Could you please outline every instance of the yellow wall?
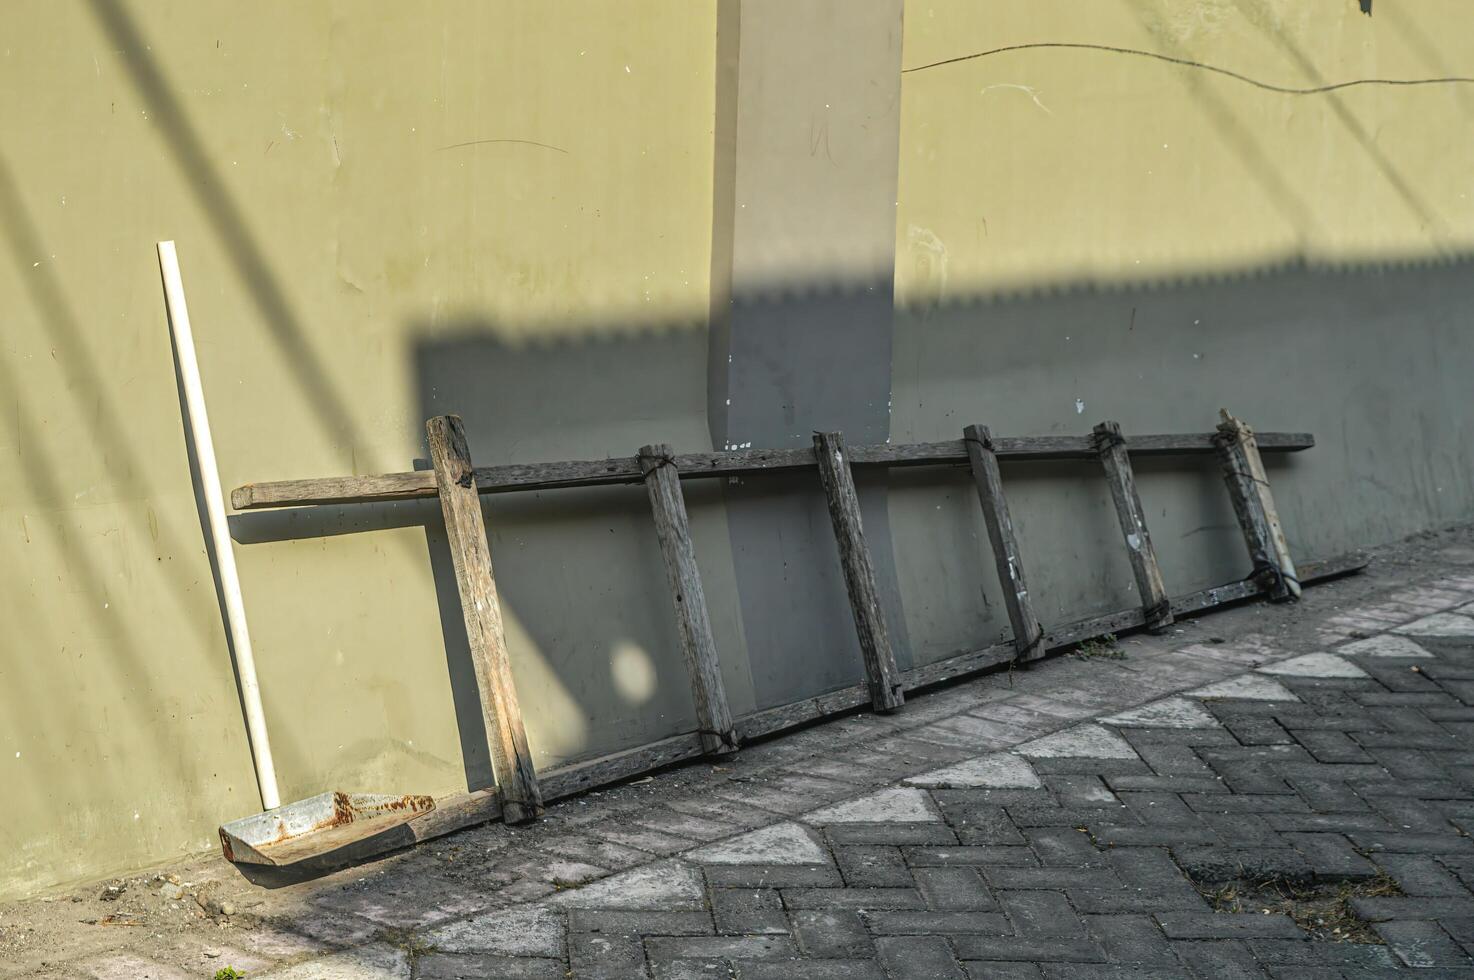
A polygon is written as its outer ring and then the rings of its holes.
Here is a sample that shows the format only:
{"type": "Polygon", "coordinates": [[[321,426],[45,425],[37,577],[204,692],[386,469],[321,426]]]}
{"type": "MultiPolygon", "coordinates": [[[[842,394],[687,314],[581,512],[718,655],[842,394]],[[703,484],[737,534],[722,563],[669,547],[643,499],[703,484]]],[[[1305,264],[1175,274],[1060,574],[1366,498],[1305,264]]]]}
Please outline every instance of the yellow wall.
{"type": "MultiPolygon", "coordinates": [[[[0,51],[0,631],[0,781],[8,791],[0,833],[0,895],[209,847],[215,823],[259,808],[190,478],[153,243],[171,237],[180,249],[224,482],[407,469],[421,448],[426,405],[456,412],[477,393],[428,391],[424,351],[472,337],[511,351],[531,340],[588,343],[592,334],[656,327],[699,338],[707,307],[715,5],[672,2],[259,3],[30,0],[6,4],[0,51]]],[[[377,515],[386,529],[324,536],[286,525],[292,540],[237,545],[285,798],[345,787],[440,793],[466,787],[426,531],[435,509],[377,515]]],[[[532,741],[546,761],[639,736],[628,718],[594,720],[528,635],[514,606],[508,610],[532,741]]],[[[589,686],[647,687],[653,654],[620,646],[617,620],[604,661],[583,664],[589,686]]],[[[705,438],[700,385],[665,409],[680,424],[627,439],[705,438]]],[[[609,448],[533,443],[506,449],[522,461],[609,448]]],[[[552,413],[568,392],[548,389],[529,411],[552,413]]],[[[238,536],[282,531],[237,523],[238,536]]]]}
{"type": "Polygon", "coordinates": [[[1207,70],[1116,51],[1034,47],[931,68],[938,61],[1020,45],[1080,43],[1149,52],[1232,71],[1264,85],[1304,89],[1358,79],[1416,79],[1474,75],[1474,36],[1460,0],[1376,4],[1368,17],[1354,0],[1103,0],[1081,3],[1070,0],[911,0],[906,9],[897,264],[898,301],[921,305],[951,297],[1097,280],[1117,283],[1248,268],[1293,258],[1329,261],[1444,255],[1474,246],[1474,143],[1459,137],[1474,121],[1474,85],[1360,86],[1319,94],[1285,94],[1207,70]]]}

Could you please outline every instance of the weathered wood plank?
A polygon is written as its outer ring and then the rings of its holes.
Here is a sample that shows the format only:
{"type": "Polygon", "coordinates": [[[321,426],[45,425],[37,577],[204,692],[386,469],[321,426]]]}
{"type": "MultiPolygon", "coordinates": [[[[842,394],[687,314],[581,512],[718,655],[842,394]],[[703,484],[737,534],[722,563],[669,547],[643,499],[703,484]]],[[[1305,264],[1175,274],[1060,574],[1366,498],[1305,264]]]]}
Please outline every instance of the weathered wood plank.
{"type": "Polygon", "coordinates": [[[1253,428],[1221,409],[1222,420],[1215,437],[1229,493],[1257,574],[1267,577],[1271,598],[1277,601],[1299,598],[1301,591],[1294,564],[1273,499],[1253,428]]]}
{"type": "MultiPolygon", "coordinates": [[[[231,491],[232,506],[238,510],[294,506],[393,501],[432,497],[437,493],[433,474],[425,470],[375,475],[249,483],[231,491]]],[[[476,468],[476,483],[480,494],[639,483],[644,479],[636,457],[597,460],[503,465],[476,468]]],[[[806,450],[745,450],[725,452],[680,454],[674,457],[682,478],[714,478],[813,468],[815,458],[806,450]]],[[[922,444],[861,446],[851,449],[851,465],[872,466],[961,465],[969,462],[963,440],[922,444]]],[[[1090,436],[1047,436],[1043,437],[994,437],[995,453],[1000,459],[1023,460],[1094,459],[1096,454],[1090,436]]],[[[1129,452],[1142,456],[1207,454],[1215,451],[1212,434],[1134,436],[1129,452]]],[[[1313,435],[1289,433],[1259,433],[1256,441],[1261,452],[1294,452],[1314,446],[1313,435]]]]}
{"type": "Polygon", "coordinates": [[[457,415],[431,417],[426,427],[468,639],[504,818],[510,824],[534,819],[542,809],[542,800],[511,672],[486,531],[463,426],[457,415]]]}
{"type": "Polygon", "coordinates": [[[699,570],[696,562],[683,495],[670,446],[663,444],[643,446],[637,453],[651,504],[656,531],[667,573],[682,648],[687,665],[703,743],[707,753],[722,754],[737,751],[738,743],[726,695],[699,570]]]}
{"type": "Polygon", "coordinates": [[[842,434],[838,432],[815,432],[813,457],[817,460],[821,483],[824,488],[857,632],[864,658],[867,679],[874,709],[880,713],[897,710],[904,701],[884,614],[881,607],[870,553],[864,537],[858,500],[842,434]]]}
{"type": "Polygon", "coordinates": [[[1108,483],[1127,547],[1127,553],[1138,588],[1149,630],[1159,632],[1166,629],[1173,621],[1171,607],[1137,490],[1125,440],[1117,423],[1106,420],[1093,428],[1096,450],[1105,469],[1108,483]]]}
{"type": "Polygon", "coordinates": [[[1001,475],[991,433],[985,425],[968,425],[964,431],[964,438],[1007,611],[1012,628],[1018,659],[1025,662],[1041,658],[1045,652],[1041,642],[1043,631],[1035,612],[1001,480],[1001,475]]]}

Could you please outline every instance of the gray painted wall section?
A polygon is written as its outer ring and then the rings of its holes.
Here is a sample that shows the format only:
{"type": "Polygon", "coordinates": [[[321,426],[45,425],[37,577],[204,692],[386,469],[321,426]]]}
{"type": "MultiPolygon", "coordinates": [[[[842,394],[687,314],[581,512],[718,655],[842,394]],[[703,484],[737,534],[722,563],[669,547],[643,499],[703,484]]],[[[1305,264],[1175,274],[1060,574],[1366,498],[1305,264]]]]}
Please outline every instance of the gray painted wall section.
{"type": "MultiPolygon", "coordinates": [[[[814,429],[841,429],[851,443],[883,442],[888,438],[893,307],[892,280],[899,125],[901,0],[864,5],[746,0],[738,17],[723,16],[718,47],[717,152],[734,156],[716,164],[713,325],[709,350],[709,417],[713,443],[720,448],[809,446],[814,429]]],[[[735,480],[726,487],[728,523],[756,702],[762,707],[856,682],[863,671],[829,520],[816,476],[735,480]]],[[[900,663],[910,664],[889,526],[884,478],[860,483],[863,516],[900,663]]]]}

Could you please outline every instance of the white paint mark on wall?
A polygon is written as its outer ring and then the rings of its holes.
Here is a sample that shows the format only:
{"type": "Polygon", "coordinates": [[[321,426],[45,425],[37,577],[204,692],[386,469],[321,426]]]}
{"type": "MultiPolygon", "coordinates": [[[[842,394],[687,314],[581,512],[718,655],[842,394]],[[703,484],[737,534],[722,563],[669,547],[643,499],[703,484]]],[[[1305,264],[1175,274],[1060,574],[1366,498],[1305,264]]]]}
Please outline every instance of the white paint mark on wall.
{"type": "Polygon", "coordinates": [[[1027,85],[1015,83],[997,83],[980,89],[980,94],[985,95],[989,92],[996,89],[1003,89],[1020,91],[1026,93],[1036,105],[1047,114],[1052,115],[1052,111],[1041,101],[1035,88],[1027,85]]]}

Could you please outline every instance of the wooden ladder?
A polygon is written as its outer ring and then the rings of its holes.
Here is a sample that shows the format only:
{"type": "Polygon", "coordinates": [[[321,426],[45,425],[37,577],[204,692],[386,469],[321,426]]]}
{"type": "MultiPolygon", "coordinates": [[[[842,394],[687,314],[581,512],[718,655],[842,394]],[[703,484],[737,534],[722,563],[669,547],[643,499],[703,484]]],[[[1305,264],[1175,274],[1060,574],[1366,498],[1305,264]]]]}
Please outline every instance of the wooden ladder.
{"type": "MultiPolygon", "coordinates": [[[[630,458],[474,467],[462,422],[452,414],[427,421],[433,471],[249,484],[232,491],[236,509],[387,501],[437,496],[441,503],[495,774],[495,792],[474,791],[438,804],[436,812],[408,825],[415,840],[431,837],[499,816],[509,824],[533,820],[548,798],[565,796],[698,755],[719,756],[736,751],[742,740],[868,704],[876,712],[901,709],[908,690],[1008,663],[1027,663],[1091,637],[1138,627],[1161,632],[1179,615],[1258,595],[1277,600],[1299,597],[1300,587],[1265,475],[1260,451],[1291,452],[1312,447],[1309,434],[1255,432],[1226,412],[1215,433],[1126,437],[1116,422],[1099,423],[1090,436],[997,438],[981,423],[965,427],[961,441],[847,447],[841,432],[816,432],[812,450],[750,450],[680,455],[664,444],[646,445],[630,458]],[[697,714],[698,730],[613,755],[565,766],[540,776],[532,760],[510,666],[480,494],[634,483],[645,484],[697,714]],[[728,703],[683,496],[682,478],[726,477],[816,469],[826,498],[863,661],[864,683],[734,718],[728,703]],[[898,670],[865,536],[852,469],[857,466],[967,465],[974,480],[1012,632],[1012,640],[904,671],[898,670]],[[1103,467],[1141,601],[1139,607],[1045,630],[1037,614],[1003,487],[999,462],[1006,460],[1098,460],[1103,467]],[[1175,598],[1168,596],[1132,471],[1131,456],[1217,454],[1254,568],[1243,581],[1175,598]]],[[[1366,565],[1358,555],[1305,565],[1305,581],[1343,574],[1366,565]]]]}

